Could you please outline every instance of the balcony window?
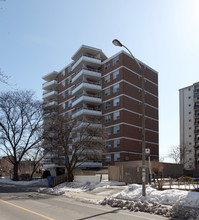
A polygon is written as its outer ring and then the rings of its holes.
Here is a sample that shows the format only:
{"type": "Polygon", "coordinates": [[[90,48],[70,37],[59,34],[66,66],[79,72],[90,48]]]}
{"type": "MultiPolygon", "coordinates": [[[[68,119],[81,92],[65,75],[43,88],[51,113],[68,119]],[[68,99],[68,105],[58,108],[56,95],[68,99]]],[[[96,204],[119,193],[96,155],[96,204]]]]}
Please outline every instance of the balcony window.
{"type": "Polygon", "coordinates": [[[105,104],[105,109],[109,109],[111,105],[110,101],[107,101],[105,104]]]}
{"type": "Polygon", "coordinates": [[[68,68],[68,72],[67,70],[68,73],[71,72],[72,68],[71,64],[68,68]]]}
{"type": "Polygon", "coordinates": [[[120,103],[119,96],[117,99],[116,97],[113,101],[113,106],[118,106],[120,103]]]}
{"type": "Polygon", "coordinates": [[[105,130],[107,135],[111,135],[111,128],[106,128],[105,130]]]}
{"type": "Polygon", "coordinates": [[[72,110],[68,112],[68,117],[71,117],[72,115],[72,110]]]}
{"type": "Polygon", "coordinates": [[[107,141],[106,144],[106,148],[109,149],[111,148],[111,141],[107,141]]]}
{"type": "Polygon", "coordinates": [[[120,112],[118,111],[116,112],[114,112],[113,117],[114,120],[116,120],[120,119],[120,112]]]}
{"type": "Polygon", "coordinates": [[[63,88],[64,86],[65,88],[65,81],[65,80],[61,82],[63,83],[61,83],[63,88]]]}
{"type": "Polygon", "coordinates": [[[72,152],[72,145],[69,145],[68,147],[68,151],[71,152],[72,152]]]}
{"type": "Polygon", "coordinates": [[[113,93],[115,93],[119,91],[119,83],[113,86],[113,93]]]}
{"type": "Polygon", "coordinates": [[[105,89],[105,96],[111,95],[110,94],[110,88],[106,88],[108,89],[105,89]]]}
{"type": "Polygon", "coordinates": [[[118,134],[120,131],[120,125],[117,125],[113,127],[113,132],[114,134],[118,134]]]}
{"type": "Polygon", "coordinates": [[[65,99],[65,92],[63,92],[62,95],[62,99],[65,99]]]}
{"type": "Polygon", "coordinates": [[[105,76],[104,81],[106,83],[110,82],[110,74],[109,74],[105,76]]]}
{"type": "Polygon", "coordinates": [[[109,114],[110,115],[105,115],[105,122],[110,122],[111,120],[111,115],[109,114]]]}
{"type": "Polygon", "coordinates": [[[120,139],[115,139],[114,142],[114,148],[120,147],[120,139]]]}
{"type": "Polygon", "coordinates": [[[65,108],[65,103],[62,103],[62,110],[66,109],[65,108]]]}
{"type": "Polygon", "coordinates": [[[113,72],[113,80],[114,80],[119,77],[119,70],[117,70],[113,72]]]}
{"type": "Polygon", "coordinates": [[[69,100],[68,103],[68,107],[71,107],[72,103],[72,100],[69,100]]]}
{"type": "Polygon", "coordinates": [[[120,161],[120,153],[114,153],[114,161],[120,161]]]}
{"type": "Polygon", "coordinates": [[[104,66],[105,71],[106,70],[110,68],[110,62],[106,63],[104,66]]]}
{"type": "Polygon", "coordinates": [[[65,76],[65,70],[62,71],[62,76],[65,76]]]}
{"type": "Polygon", "coordinates": [[[72,93],[72,89],[70,89],[72,88],[68,89],[68,95],[69,97],[72,93]]]}
{"type": "Polygon", "coordinates": [[[115,56],[117,57],[113,58],[113,65],[117,65],[115,64],[119,63],[119,56],[115,56]]]}
{"type": "Polygon", "coordinates": [[[71,75],[68,79],[68,85],[72,82],[72,78],[71,75]]]}
{"type": "Polygon", "coordinates": [[[109,154],[105,156],[105,160],[106,162],[110,162],[111,160],[111,155],[109,154]]]}

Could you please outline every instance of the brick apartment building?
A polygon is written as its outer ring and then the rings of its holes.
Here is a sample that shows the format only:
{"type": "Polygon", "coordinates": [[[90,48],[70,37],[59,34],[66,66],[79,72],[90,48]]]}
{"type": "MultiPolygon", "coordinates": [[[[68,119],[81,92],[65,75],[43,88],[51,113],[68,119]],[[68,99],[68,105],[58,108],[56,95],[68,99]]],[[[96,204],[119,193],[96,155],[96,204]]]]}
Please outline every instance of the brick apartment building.
{"type": "MultiPolygon", "coordinates": [[[[135,62],[128,53],[121,51],[109,58],[104,54],[102,50],[88,46],[82,45],[72,57],[72,62],[58,72],[54,71],[44,76],[43,80],[47,81],[43,85],[43,99],[46,107],[55,113],[65,115],[65,117],[71,117],[74,119],[80,116],[92,116],[100,119],[102,125],[106,131],[107,135],[106,146],[106,152],[102,161],[91,161],[86,166],[99,167],[103,165],[114,164],[115,161],[128,161],[141,160],[142,138],[142,94],[140,70],[135,62]]],[[[158,73],[147,65],[139,61],[140,65],[144,67],[145,87],[145,116],[146,148],[150,148],[151,156],[151,160],[159,158],[158,128],[158,73]]],[[[47,156],[45,161],[46,165],[51,167],[61,165],[61,160],[57,154],[57,158],[53,158],[54,154],[47,156]]]]}

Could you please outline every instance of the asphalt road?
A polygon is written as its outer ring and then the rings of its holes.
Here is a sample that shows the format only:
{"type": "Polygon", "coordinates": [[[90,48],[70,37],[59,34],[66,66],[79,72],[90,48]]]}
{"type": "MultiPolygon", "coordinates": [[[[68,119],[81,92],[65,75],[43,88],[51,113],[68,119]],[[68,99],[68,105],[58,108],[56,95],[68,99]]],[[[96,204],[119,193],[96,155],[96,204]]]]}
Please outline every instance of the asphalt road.
{"type": "Polygon", "coordinates": [[[0,184],[0,220],[40,220],[45,219],[54,220],[89,220],[91,219],[100,220],[104,219],[109,220],[146,220],[163,220],[168,219],[163,217],[140,212],[136,213],[107,206],[94,205],[85,203],[78,202],[72,199],[61,196],[55,196],[44,194],[38,193],[36,187],[30,187],[32,188],[10,185],[0,184]]]}

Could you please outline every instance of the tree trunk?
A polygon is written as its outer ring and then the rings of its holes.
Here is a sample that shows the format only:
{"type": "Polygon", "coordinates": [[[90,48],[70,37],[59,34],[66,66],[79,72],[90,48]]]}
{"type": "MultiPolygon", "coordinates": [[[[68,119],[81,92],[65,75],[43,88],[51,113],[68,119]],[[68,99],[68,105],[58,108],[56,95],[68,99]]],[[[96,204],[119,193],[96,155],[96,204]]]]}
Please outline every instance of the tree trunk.
{"type": "Polygon", "coordinates": [[[67,173],[68,182],[73,182],[74,179],[73,170],[69,169],[68,168],[67,173]]]}
{"type": "Polygon", "coordinates": [[[13,181],[18,181],[18,163],[15,163],[13,167],[13,181]]]}

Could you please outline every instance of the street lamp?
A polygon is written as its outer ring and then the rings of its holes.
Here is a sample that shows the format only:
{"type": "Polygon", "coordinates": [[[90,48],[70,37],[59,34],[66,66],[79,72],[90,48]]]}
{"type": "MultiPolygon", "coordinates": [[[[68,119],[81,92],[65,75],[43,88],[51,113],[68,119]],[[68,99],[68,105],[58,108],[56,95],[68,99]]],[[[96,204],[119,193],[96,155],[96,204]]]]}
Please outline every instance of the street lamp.
{"type": "Polygon", "coordinates": [[[140,72],[142,80],[142,196],[145,196],[146,194],[146,171],[145,154],[145,102],[144,85],[144,72],[143,68],[139,63],[135,57],[133,55],[129,49],[118,40],[116,39],[115,39],[111,42],[116,46],[123,47],[127,49],[127,50],[130,54],[132,58],[136,63],[140,70],[140,72]]]}

